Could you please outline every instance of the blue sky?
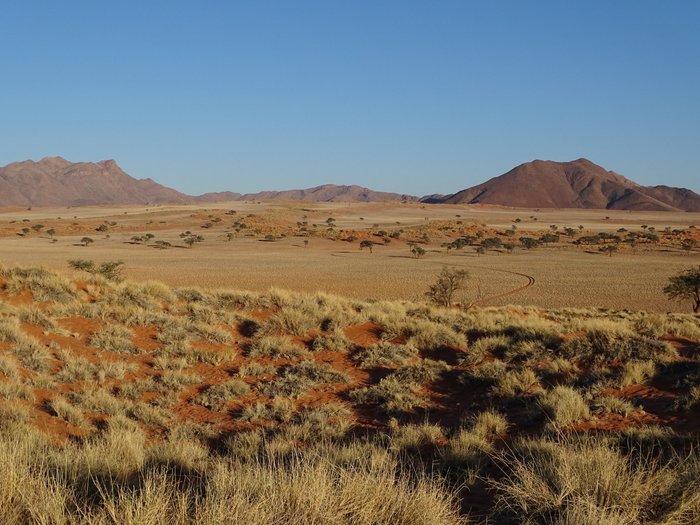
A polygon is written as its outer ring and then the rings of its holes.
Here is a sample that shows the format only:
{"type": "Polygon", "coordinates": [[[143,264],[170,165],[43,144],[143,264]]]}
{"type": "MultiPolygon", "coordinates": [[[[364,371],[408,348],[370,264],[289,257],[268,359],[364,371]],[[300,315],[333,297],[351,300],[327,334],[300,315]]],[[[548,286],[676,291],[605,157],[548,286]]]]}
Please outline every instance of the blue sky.
{"type": "Polygon", "coordinates": [[[236,1],[37,1],[3,2],[0,12],[0,164],[57,155],[77,162],[115,158],[131,176],[153,179],[189,193],[223,190],[250,191],[307,187],[324,183],[361,184],[375,189],[417,194],[454,192],[500,174],[531,159],[571,160],[582,156],[644,184],[667,184],[700,189],[700,1],[613,1],[565,2],[511,1],[236,1]]]}

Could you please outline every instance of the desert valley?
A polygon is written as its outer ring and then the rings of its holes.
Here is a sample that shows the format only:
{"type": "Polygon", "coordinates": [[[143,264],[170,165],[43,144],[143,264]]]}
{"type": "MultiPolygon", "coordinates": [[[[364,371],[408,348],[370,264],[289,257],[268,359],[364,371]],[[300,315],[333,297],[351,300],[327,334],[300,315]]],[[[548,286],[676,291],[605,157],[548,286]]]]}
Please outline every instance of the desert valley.
{"type": "Polygon", "coordinates": [[[491,523],[537,523],[554,514],[561,523],[693,523],[700,515],[700,461],[696,448],[700,410],[700,324],[691,293],[673,294],[668,283],[697,267],[700,242],[700,196],[684,189],[643,187],[587,161],[527,163],[480,186],[451,195],[419,197],[340,186],[246,195],[224,193],[192,198],[151,181],[133,180],[113,162],[77,163],[51,158],[0,168],[4,208],[0,210],[0,380],[3,469],[13,477],[2,492],[0,507],[8,523],[66,523],[78,518],[87,523],[491,523]]]}

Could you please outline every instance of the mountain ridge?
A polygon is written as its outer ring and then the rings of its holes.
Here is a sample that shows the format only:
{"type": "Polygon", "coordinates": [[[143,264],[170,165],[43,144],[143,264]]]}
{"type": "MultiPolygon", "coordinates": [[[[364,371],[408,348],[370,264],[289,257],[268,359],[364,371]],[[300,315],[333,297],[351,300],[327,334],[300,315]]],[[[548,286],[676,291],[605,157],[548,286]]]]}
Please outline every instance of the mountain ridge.
{"type": "Polygon", "coordinates": [[[288,200],[333,202],[419,201],[425,203],[484,204],[526,208],[585,208],[651,211],[687,211],[700,212],[700,195],[689,189],[664,186],[643,186],[613,171],[609,171],[585,158],[567,162],[536,160],[521,164],[507,172],[478,185],[448,195],[436,194],[419,197],[405,194],[376,191],[357,185],[323,184],[312,188],[257,192],[243,194],[229,191],[213,192],[192,196],[160,184],[152,179],[137,179],[125,173],[114,159],[92,162],[71,162],[61,157],[45,157],[38,161],[28,160],[12,163],[0,168],[0,207],[114,205],[118,204],[203,203],[230,201],[263,201],[288,200]]]}

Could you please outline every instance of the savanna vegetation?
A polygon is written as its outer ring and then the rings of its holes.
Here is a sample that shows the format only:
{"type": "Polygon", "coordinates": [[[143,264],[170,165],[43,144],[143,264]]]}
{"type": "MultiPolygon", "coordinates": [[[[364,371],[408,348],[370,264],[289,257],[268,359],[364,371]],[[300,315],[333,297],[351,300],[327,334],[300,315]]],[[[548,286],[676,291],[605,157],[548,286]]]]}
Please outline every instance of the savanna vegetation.
{"type": "MultiPolygon", "coordinates": [[[[696,315],[581,309],[453,307],[454,295],[427,293],[439,306],[422,302],[357,301],[324,294],[297,294],[273,289],[266,293],[167,287],[161,283],[123,281],[91,261],[75,260],[84,278],[74,282],[43,268],[0,266],[0,519],[1,523],[192,524],[219,523],[379,524],[532,523],[571,524],[690,524],[700,522],[700,461],[697,424],[700,413],[700,318],[696,315]]],[[[468,285],[467,275],[442,275],[459,279],[453,293],[468,285]]]]}

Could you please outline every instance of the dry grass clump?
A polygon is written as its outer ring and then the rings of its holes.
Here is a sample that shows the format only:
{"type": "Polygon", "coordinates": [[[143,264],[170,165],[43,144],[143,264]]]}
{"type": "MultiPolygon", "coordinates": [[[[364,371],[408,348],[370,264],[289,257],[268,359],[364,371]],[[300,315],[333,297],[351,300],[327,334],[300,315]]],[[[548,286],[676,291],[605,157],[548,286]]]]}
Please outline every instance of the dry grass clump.
{"type": "Polygon", "coordinates": [[[318,327],[318,324],[313,316],[308,315],[308,313],[289,308],[284,308],[271,316],[262,326],[260,332],[266,334],[290,334],[296,336],[304,336],[310,329],[318,327]]]}
{"type": "MultiPolygon", "coordinates": [[[[520,369],[510,369],[501,374],[499,373],[495,379],[495,383],[490,390],[493,395],[513,398],[524,395],[531,394],[539,384],[539,380],[535,372],[527,367],[520,369]]],[[[492,368],[497,372],[503,371],[497,367],[494,368],[492,363],[492,368]]]]}
{"type": "Polygon", "coordinates": [[[398,345],[383,341],[370,347],[361,349],[353,356],[356,361],[363,368],[402,366],[406,365],[411,360],[417,358],[417,350],[410,345],[398,345]]]}
{"type": "Polygon", "coordinates": [[[288,336],[260,336],[253,339],[248,347],[248,356],[252,358],[260,357],[281,358],[292,359],[305,357],[309,355],[308,350],[292,341],[288,336]]]}
{"type": "Polygon", "coordinates": [[[83,411],[77,408],[64,398],[59,396],[47,401],[46,407],[51,414],[78,428],[89,430],[92,426],[83,413],[83,411]]]}
{"type": "Polygon", "coordinates": [[[127,412],[130,417],[146,425],[167,425],[173,418],[173,413],[170,411],[152,404],[141,402],[137,402],[128,408],[127,412]]]}
{"type": "Polygon", "coordinates": [[[93,379],[97,372],[97,366],[85,358],[81,357],[77,357],[69,352],[65,351],[60,351],[58,357],[62,363],[62,367],[55,375],[56,380],[66,383],[72,383],[78,381],[87,381],[93,379]]]}
{"type": "Polygon", "coordinates": [[[238,370],[237,375],[242,378],[249,377],[255,377],[269,375],[277,375],[277,367],[273,365],[264,365],[260,363],[253,361],[244,364],[240,366],[238,370]]]}
{"type": "Polygon", "coordinates": [[[673,313],[669,314],[662,314],[639,312],[634,315],[632,322],[636,331],[645,335],[652,337],[660,337],[669,334],[673,336],[696,340],[700,340],[700,320],[697,316],[673,313]]]}
{"type": "Polygon", "coordinates": [[[0,317],[0,342],[16,343],[26,337],[24,333],[21,331],[19,319],[16,317],[0,317]]]}
{"type": "Polygon", "coordinates": [[[191,328],[193,333],[199,338],[213,343],[224,344],[231,342],[231,334],[223,328],[202,323],[194,323],[191,328]]]}
{"type": "Polygon", "coordinates": [[[593,401],[592,406],[593,410],[597,412],[618,414],[626,417],[632,414],[636,410],[633,404],[627,400],[612,396],[601,396],[593,401]]]}
{"type": "Polygon", "coordinates": [[[518,443],[514,448],[499,456],[499,464],[506,476],[501,480],[492,480],[491,484],[499,493],[497,504],[506,516],[517,517],[519,522],[585,524],[593,523],[620,524],[690,524],[700,521],[700,460],[696,451],[684,456],[672,455],[669,459],[653,460],[646,455],[623,455],[603,440],[563,441],[542,441],[528,440],[518,443]]]}
{"type": "Polygon", "coordinates": [[[178,370],[170,370],[153,377],[153,381],[157,386],[157,390],[162,393],[179,392],[189,385],[202,383],[202,378],[196,374],[178,370]]]}
{"type": "Polygon", "coordinates": [[[431,350],[438,349],[442,347],[450,347],[465,348],[467,344],[464,335],[457,332],[448,326],[443,325],[427,321],[416,320],[406,326],[402,331],[402,335],[408,336],[407,344],[411,345],[421,350],[431,350]]]}
{"type": "Polygon", "coordinates": [[[563,357],[580,362],[592,364],[599,364],[613,362],[625,362],[632,359],[639,360],[652,360],[658,362],[666,361],[677,357],[677,352],[669,343],[636,334],[627,335],[614,331],[596,329],[586,333],[584,337],[576,337],[562,344],[559,351],[563,357]]]}
{"type": "Polygon", "coordinates": [[[499,360],[495,360],[490,362],[484,363],[470,369],[462,375],[462,382],[472,382],[487,385],[493,385],[502,379],[506,375],[509,370],[509,364],[499,360]]]}
{"type": "Polygon", "coordinates": [[[343,404],[334,402],[330,402],[320,406],[301,410],[298,414],[298,419],[296,426],[301,442],[317,442],[320,436],[322,439],[339,438],[345,435],[350,428],[354,425],[355,417],[351,410],[343,404]]]}
{"type": "Polygon", "coordinates": [[[394,423],[391,433],[391,446],[399,450],[416,451],[428,446],[436,445],[445,440],[444,430],[438,425],[428,423],[399,425],[398,423],[394,423]]]}
{"type": "Polygon", "coordinates": [[[553,427],[558,428],[564,427],[581,420],[590,418],[590,411],[588,405],[579,392],[570,387],[564,386],[556,386],[551,390],[545,391],[539,398],[537,402],[553,427]]]}
{"type": "Polygon", "coordinates": [[[419,395],[421,391],[421,386],[414,383],[402,382],[391,375],[379,381],[376,385],[356,389],[350,392],[350,397],[353,402],[360,404],[376,404],[388,413],[403,412],[409,412],[426,404],[426,401],[419,395]]]}
{"type": "Polygon", "coordinates": [[[120,307],[126,309],[161,310],[164,303],[170,303],[175,302],[175,297],[171,291],[165,286],[159,283],[151,282],[142,283],[124,282],[117,285],[113,285],[106,289],[103,293],[97,300],[97,304],[103,304],[120,307]]]}
{"type": "Polygon", "coordinates": [[[89,386],[85,386],[79,390],[68,393],[68,397],[73,404],[79,406],[82,410],[112,416],[123,414],[126,406],[124,402],[113,395],[106,389],[89,386]]]}
{"type": "Polygon", "coordinates": [[[98,382],[102,383],[108,380],[115,380],[122,379],[127,373],[132,372],[138,367],[135,364],[122,361],[109,361],[101,360],[96,366],[96,373],[98,382]]]}
{"type": "Polygon", "coordinates": [[[1,374],[8,378],[19,378],[19,370],[17,360],[10,355],[4,354],[0,356],[0,374],[1,374]]]}
{"type": "Polygon", "coordinates": [[[353,343],[349,340],[342,330],[336,328],[331,333],[314,337],[311,347],[312,351],[330,351],[339,352],[348,351],[353,347],[353,343]]]}
{"type": "Polygon", "coordinates": [[[188,303],[186,306],[186,316],[194,323],[199,323],[207,325],[219,324],[228,325],[236,318],[235,314],[226,310],[212,307],[198,303],[188,303]]]}
{"type": "Polygon", "coordinates": [[[330,384],[337,383],[346,384],[349,382],[349,378],[346,374],[335,369],[326,363],[320,365],[313,361],[309,360],[300,363],[286,367],[279,378],[269,382],[261,383],[257,385],[258,390],[263,394],[269,397],[285,396],[286,397],[297,397],[301,395],[311,388],[321,384],[330,384]]]}
{"type": "Polygon", "coordinates": [[[502,414],[494,410],[490,409],[478,414],[475,418],[472,425],[471,430],[473,433],[486,439],[492,439],[498,436],[503,436],[507,431],[509,426],[506,417],[502,414]]]}
{"type": "Polygon", "coordinates": [[[505,354],[512,342],[510,338],[504,335],[489,336],[481,337],[471,344],[461,363],[470,365],[477,364],[483,360],[487,356],[501,356],[505,354]]]}
{"type": "Polygon", "coordinates": [[[210,409],[218,409],[223,405],[228,402],[239,397],[250,393],[250,389],[249,385],[242,381],[237,379],[233,379],[222,383],[211,385],[198,395],[193,401],[210,409]]]}
{"type": "Polygon", "coordinates": [[[430,381],[436,381],[446,371],[450,368],[445,362],[429,359],[421,359],[416,363],[401,367],[390,375],[398,381],[420,384],[430,381]]]}
{"type": "Polygon", "coordinates": [[[21,322],[41,327],[45,330],[50,331],[55,331],[57,328],[57,324],[55,320],[48,315],[42,310],[34,306],[24,306],[16,309],[16,313],[17,317],[21,322]]]}
{"type": "Polygon", "coordinates": [[[23,366],[28,370],[35,372],[46,372],[52,369],[53,355],[49,352],[33,338],[29,336],[24,336],[11,347],[11,352],[18,356],[23,366]]]}
{"type": "Polygon", "coordinates": [[[477,470],[488,459],[488,455],[493,449],[493,445],[485,438],[466,429],[461,429],[451,436],[448,443],[441,451],[441,457],[443,464],[446,469],[457,469],[460,474],[466,474],[466,478],[470,476],[472,472],[464,472],[470,470],[477,470]]]}
{"type": "Polygon", "coordinates": [[[289,423],[296,412],[296,407],[292,401],[285,397],[275,397],[269,405],[261,402],[257,402],[252,405],[248,405],[244,407],[240,415],[239,420],[253,423],[265,420],[275,421],[281,423],[289,423]]]}
{"type": "Polygon", "coordinates": [[[641,385],[654,376],[656,372],[656,366],[654,362],[650,360],[644,361],[630,361],[624,364],[620,380],[620,386],[623,387],[634,385],[641,385]]]}
{"type": "Polygon", "coordinates": [[[12,294],[18,294],[26,289],[30,290],[35,301],[40,302],[49,302],[68,303],[74,301],[77,296],[76,288],[71,282],[45,268],[28,268],[14,267],[8,268],[0,265],[0,275],[6,279],[5,290],[12,294]]]}
{"type": "Polygon", "coordinates": [[[0,382],[0,398],[8,401],[17,400],[21,400],[32,401],[34,398],[34,392],[28,385],[23,382],[16,379],[9,380],[0,382]]]}
{"type": "Polygon", "coordinates": [[[118,325],[108,325],[93,334],[89,341],[89,345],[94,348],[113,353],[120,354],[128,354],[139,353],[139,349],[132,343],[133,332],[124,326],[118,325]]]}

